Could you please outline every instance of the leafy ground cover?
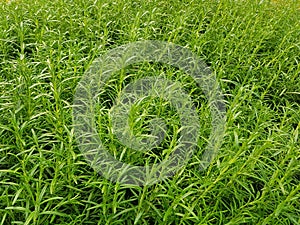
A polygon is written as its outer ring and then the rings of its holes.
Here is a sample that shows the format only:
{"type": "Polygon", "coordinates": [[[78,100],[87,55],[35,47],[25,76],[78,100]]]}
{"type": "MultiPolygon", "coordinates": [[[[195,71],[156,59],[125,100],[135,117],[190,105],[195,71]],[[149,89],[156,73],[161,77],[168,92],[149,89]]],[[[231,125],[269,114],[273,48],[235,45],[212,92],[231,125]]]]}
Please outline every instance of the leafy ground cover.
{"type": "MultiPolygon", "coordinates": [[[[151,1],[71,0],[34,1],[19,0],[0,4],[0,220],[1,224],[162,224],[300,224],[300,148],[299,139],[300,117],[300,20],[299,1],[237,1],[155,0],[151,1]],[[201,141],[199,150],[184,168],[173,177],[152,186],[136,187],[112,183],[95,172],[86,162],[77,147],[72,124],[72,103],[75,88],[81,77],[94,59],[111,49],[138,40],[159,40],[172,42],[190,49],[205,61],[215,73],[225,97],[227,109],[226,134],[218,155],[206,171],[199,171],[202,148],[206,143],[210,128],[208,108],[200,89],[196,91],[189,78],[177,71],[157,65],[144,65],[137,71],[131,68],[131,73],[121,72],[110,84],[111,89],[102,97],[108,101],[114,98],[133,74],[151,73],[155,75],[167,71],[169,77],[179,80],[193,99],[201,118],[201,141]]],[[[110,140],[107,111],[103,110],[99,117],[99,131],[110,140]]],[[[142,106],[153,113],[157,113],[157,102],[148,101],[142,106]]],[[[176,124],[176,113],[171,115],[168,109],[160,111],[160,116],[168,118],[176,124]]],[[[125,148],[109,141],[109,151],[118,154],[125,148]]],[[[134,163],[143,157],[130,153],[122,160],[134,163]]],[[[137,118],[144,111],[136,111],[137,118]]],[[[136,132],[144,132],[142,125],[136,132]]],[[[107,109],[112,106],[108,102],[107,109]]]]}

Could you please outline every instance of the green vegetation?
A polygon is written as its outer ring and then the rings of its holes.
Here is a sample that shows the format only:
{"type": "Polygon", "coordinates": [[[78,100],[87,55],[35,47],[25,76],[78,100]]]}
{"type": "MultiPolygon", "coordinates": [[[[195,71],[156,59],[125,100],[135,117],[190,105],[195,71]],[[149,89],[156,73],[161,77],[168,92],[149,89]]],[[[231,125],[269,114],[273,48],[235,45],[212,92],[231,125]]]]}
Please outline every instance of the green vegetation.
{"type": "MultiPolygon", "coordinates": [[[[21,224],[183,224],[300,224],[300,145],[299,141],[300,117],[300,16],[299,3],[295,1],[286,1],[283,7],[267,1],[191,0],[178,1],[172,0],[141,0],[135,1],[113,0],[59,0],[45,1],[18,0],[10,3],[0,2],[0,206],[0,225],[21,224]],[[169,41],[188,48],[202,58],[215,72],[225,97],[227,108],[227,125],[223,144],[217,157],[205,171],[199,171],[201,154],[210,130],[208,107],[201,91],[197,89],[190,78],[175,69],[158,65],[143,64],[140,69],[132,67],[115,75],[116,79],[110,81],[110,88],[102,94],[107,103],[105,109],[110,108],[115,97],[135,73],[137,77],[142,77],[144,73],[158,75],[164,72],[167,76],[180,82],[194,101],[201,119],[201,141],[199,150],[191,159],[188,164],[173,177],[152,186],[136,187],[112,183],[95,172],[86,162],[76,145],[72,123],[72,103],[76,85],[93,60],[114,47],[139,40],[154,40],[169,41]]],[[[107,111],[102,110],[98,117],[100,131],[105,134],[108,148],[125,162],[144,164],[146,159],[118,143],[110,133],[107,111]]],[[[135,110],[136,117],[148,112],[168,118],[174,129],[179,129],[178,118],[168,103],[151,99],[142,104],[142,108],[135,110]],[[155,104],[165,105],[165,110],[159,110],[155,104]]],[[[147,129],[140,124],[135,134],[147,133],[147,129]]],[[[150,153],[152,158],[163,157],[158,150],[150,153]]],[[[167,138],[163,144],[163,149],[168,148],[171,141],[167,138]]]]}

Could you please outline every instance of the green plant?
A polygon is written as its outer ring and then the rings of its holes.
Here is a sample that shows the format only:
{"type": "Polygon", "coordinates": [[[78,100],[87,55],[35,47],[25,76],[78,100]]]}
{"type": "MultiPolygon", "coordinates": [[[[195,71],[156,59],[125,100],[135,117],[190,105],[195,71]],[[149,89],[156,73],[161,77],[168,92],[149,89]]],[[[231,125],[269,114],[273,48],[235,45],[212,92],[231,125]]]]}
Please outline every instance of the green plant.
{"type": "MultiPolygon", "coordinates": [[[[266,1],[193,1],[157,0],[151,1],[71,0],[35,1],[21,0],[9,4],[0,2],[0,220],[0,224],[204,224],[300,224],[300,166],[299,162],[300,148],[298,136],[300,124],[299,86],[300,82],[299,47],[300,12],[296,4],[289,0],[283,8],[266,1]],[[169,41],[188,48],[206,61],[215,72],[226,98],[227,110],[226,135],[218,156],[206,171],[198,171],[203,146],[210,131],[208,107],[201,91],[194,86],[191,79],[175,69],[158,65],[141,65],[140,69],[130,68],[119,73],[111,82],[107,92],[103,93],[108,109],[112,104],[116,93],[134,76],[163,74],[180,81],[192,97],[200,116],[202,129],[200,148],[187,165],[172,178],[152,186],[136,187],[114,184],[97,174],[86,162],[76,146],[71,117],[74,91],[78,82],[93,60],[114,47],[138,40],[154,40],[169,41]]],[[[109,149],[118,155],[121,148],[109,133],[109,121],[104,115],[98,118],[108,142],[109,149]]],[[[166,108],[162,113],[176,125],[176,114],[166,108]]],[[[123,159],[137,163],[136,159],[143,161],[136,152],[123,159]]],[[[147,114],[156,113],[153,100],[148,102],[147,114]]],[[[148,132],[142,128],[136,132],[148,132]]]]}

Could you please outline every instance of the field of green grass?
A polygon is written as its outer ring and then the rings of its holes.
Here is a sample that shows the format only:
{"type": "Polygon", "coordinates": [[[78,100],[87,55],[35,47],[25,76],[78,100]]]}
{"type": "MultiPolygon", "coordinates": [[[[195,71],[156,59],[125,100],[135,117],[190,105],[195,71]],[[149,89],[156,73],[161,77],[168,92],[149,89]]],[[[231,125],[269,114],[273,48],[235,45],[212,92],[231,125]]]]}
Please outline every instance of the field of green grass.
{"type": "MultiPolygon", "coordinates": [[[[280,4],[268,1],[192,0],[115,0],[34,0],[16,0],[9,3],[0,1],[0,225],[21,224],[27,225],[48,224],[151,224],[197,224],[201,225],[232,224],[295,225],[300,224],[300,57],[300,16],[299,1],[286,1],[280,4]],[[108,149],[116,158],[128,163],[144,164],[147,159],[164,157],[158,150],[146,154],[132,151],[118,142],[112,133],[108,112],[125,83],[150,74],[154,76],[164,73],[170,78],[180,82],[193,101],[201,121],[199,148],[187,164],[172,177],[150,186],[133,186],[110,182],[92,169],[78,148],[72,122],[72,105],[76,86],[93,61],[113,48],[140,40],[157,40],[171,42],[185,47],[200,57],[215,73],[226,102],[227,118],[225,135],[217,156],[206,170],[199,170],[201,157],[210,132],[210,116],[205,97],[190,77],[173,68],[155,64],[146,64],[122,70],[110,82],[107,91],[100,95],[105,103],[97,116],[99,133],[108,149]]],[[[167,119],[178,132],[178,116],[165,101],[159,108],[156,101],[147,101],[136,113],[136,117],[148,112],[167,119]]],[[[173,144],[171,139],[166,138],[159,150],[163,151],[173,144]]],[[[140,123],[136,133],[148,133],[140,123]]]]}

